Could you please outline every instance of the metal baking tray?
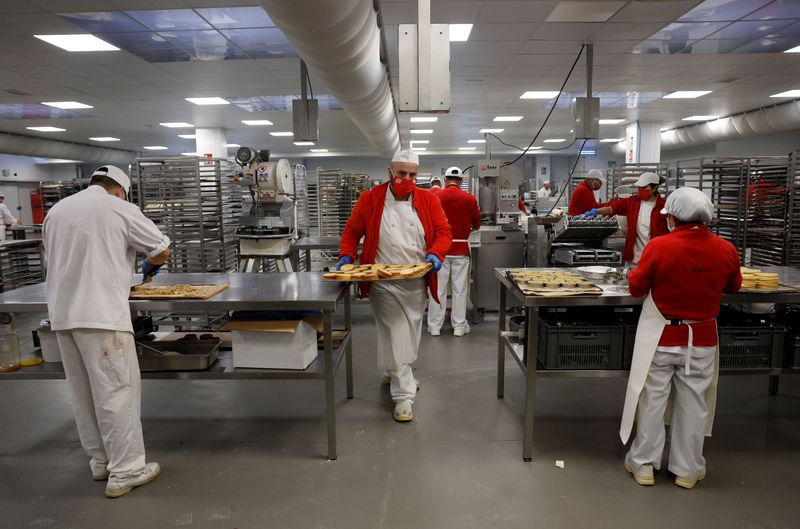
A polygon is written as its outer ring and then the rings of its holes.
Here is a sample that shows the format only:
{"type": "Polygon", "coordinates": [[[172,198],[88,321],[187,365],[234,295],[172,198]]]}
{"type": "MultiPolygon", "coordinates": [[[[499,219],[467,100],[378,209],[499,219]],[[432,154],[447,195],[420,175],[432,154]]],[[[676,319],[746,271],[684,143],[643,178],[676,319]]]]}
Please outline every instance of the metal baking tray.
{"type": "Polygon", "coordinates": [[[619,230],[619,225],[616,216],[610,217],[599,217],[584,219],[577,217],[563,218],[553,226],[553,242],[586,241],[595,241],[600,242],[619,230]]]}
{"type": "Polygon", "coordinates": [[[141,372],[160,371],[191,371],[204,370],[211,366],[216,360],[221,340],[214,339],[212,340],[192,340],[170,341],[136,342],[136,349],[141,372]],[[167,352],[172,352],[180,354],[163,354],[167,352]]]}

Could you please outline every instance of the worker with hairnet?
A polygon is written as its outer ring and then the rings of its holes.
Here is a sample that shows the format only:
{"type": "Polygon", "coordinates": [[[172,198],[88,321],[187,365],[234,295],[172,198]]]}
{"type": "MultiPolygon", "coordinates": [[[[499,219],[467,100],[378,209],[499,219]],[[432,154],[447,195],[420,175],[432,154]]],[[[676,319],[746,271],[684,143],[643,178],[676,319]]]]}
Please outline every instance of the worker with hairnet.
{"type": "Polygon", "coordinates": [[[459,337],[471,332],[466,317],[466,311],[469,286],[469,276],[470,254],[468,240],[471,231],[480,228],[480,210],[474,196],[461,190],[462,172],[457,166],[446,169],[445,176],[446,187],[437,194],[451,227],[453,240],[438,276],[438,302],[431,296],[428,305],[428,332],[433,336],[439,336],[445,317],[448,285],[451,286],[452,296],[451,321],[454,336],[459,337]]]}
{"type": "Polygon", "coordinates": [[[0,222],[3,222],[0,226],[0,241],[6,241],[6,229],[17,224],[18,224],[18,219],[14,217],[11,211],[5,203],[5,197],[4,193],[0,193],[0,222]]]}
{"type": "Polygon", "coordinates": [[[442,180],[437,176],[435,176],[431,178],[429,191],[435,194],[437,194],[443,189],[442,186],[442,180]]]}
{"type": "Polygon", "coordinates": [[[637,297],[646,296],[638,325],[620,432],[622,443],[628,443],[635,417],[637,421],[636,436],[623,464],[640,485],[654,485],[653,469],[660,469],[665,440],[665,412],[672,397],[671,431],[669,469],[675,476],[674,484],[689,489],[706,476],[706,466],[703,451],[704,435],[710,435],[714,415],[718,369],[718,342],[716,321],[723,292],[737,292],[742,282],[738,254],[732,244],[709,232],[707,225],[714,216],[713,205],[705,194],[694,188],[679,188],[670,195],[661,212],[667,216],[670,234],[653,240],[645,247],[638,265],[628,276],[630,293],[637,297]]]}
{"type": "Polygon", "coordinates": [[[661,212],[666,200],[657,192],[661,181],[660,177],[653,172],[643,172],[633,185],[637,190],[637,194],[624,199],[611,202],[608,206],[596,208],[583,212],[586,216],[605,215],[618,215],[627,217],[626,237],[623,252],[623,258],[626,263],[634,264],[638,263],[644,249],[650,240],[667,233],[667,217],[661,212]]]}
{"type": "Polygon", "coordinates": [[[599,203],[595,196],[595,191],[599,191],[605,183],[605,177],[602,171],[598,169],[592,169],[587,174],[586,178],[576,186],[572,193],[569,204],[568,211],[568,215],[573,216],[583,214],[588,211],[606,206],[609,203],[599,203]]]}
{"type": "MultiPolygon", "coordinates": [[[[388,170],[390,180],[362,194],[359,198],[341,236],[339,260],[336,265],[337,270],[356,259],[360,238],[364,238],[359,264],[402,264],[426,261],[433,265],[432,272],[439,272],[452,241],[450,226],[439,201],[435,195],[415,185],[419,164],[418,155],[409,149],[396,153],[388,170]]],[[[425,278],[370,283],[364,282],[360,285],[361,296],[369,296],[376,320],[378,366],[390,390],[395,406],[392,418],[400,423],[413,420],[413,404],[418,384],[412,372],[412,365],[417,359],[421,336],[423,315],[427,298],[425,283],[438,304],[437,273],[428,273],[425,278]]]]}
{"type": "Polygon", "coordinates": [[[52,330],[56,334],[82,447],[91,458],[90,469],[95,480],[108,480],[105,491],[107,497],[119,497],[159,476],[158,463],[146,463],[140,415],[141,383],[128,298],[137,252],[144,254],[143,280],[153,277],[168,257],[170,241],[137,206],[127,201],[130,185],[129,175],[117,167],[108,165],[95,169],[88,188],[60,201],[49,210],[43,224],[43,242],[47,265],[46,286],[48,311],[52,330]]]}

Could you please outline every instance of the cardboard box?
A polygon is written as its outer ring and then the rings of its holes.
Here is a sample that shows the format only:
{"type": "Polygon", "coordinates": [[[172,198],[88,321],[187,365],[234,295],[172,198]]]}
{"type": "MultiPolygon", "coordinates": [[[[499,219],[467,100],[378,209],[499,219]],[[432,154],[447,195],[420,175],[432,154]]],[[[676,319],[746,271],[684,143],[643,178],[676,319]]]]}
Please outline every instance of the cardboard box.
{"type": "Polygon", "coordinates": [[[288,369],[306,369],[318,355],[317,344],[317,332],[322,330],[322,318],[309,318],[302,320],[233,321],[224,324],[223,330],[231,331],[233,364],[237,368],[288,369]]]}

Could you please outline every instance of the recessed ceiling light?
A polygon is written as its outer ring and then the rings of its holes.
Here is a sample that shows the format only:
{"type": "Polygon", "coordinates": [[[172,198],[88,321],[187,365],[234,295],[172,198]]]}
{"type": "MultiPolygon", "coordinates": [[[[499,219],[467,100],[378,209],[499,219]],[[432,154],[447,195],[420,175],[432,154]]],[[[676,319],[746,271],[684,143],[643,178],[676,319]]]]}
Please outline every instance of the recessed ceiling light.
{"type": "Polygon", "coordinates": [[[230,102],[220,97],[213,97],[186,98],[184,98],[188,101],[194,104],[203,106],[206,105],[226,105],[230,104],[230,102]]]}
{"type": "Polygon", "coordinates": [[[546,139],[545,138],[544,143],[558,143],[566,141],[565,139],[561,138],[562,139],[555,138],[553,139],[546,139]]]}
{"type": "Polygon", "coordinates": [[[599,124],[604,125],[618,124],[624,122],[625,120],[626,119],[614,118],[609,118],[607,119],[599,119],[599,124]]]}
{"type": "Polygon", "coordinates": [[[67,101],[63,102],[42,102],[43,105],[45,105],[61,109],[81,109],[94,108],[90,105],[88,105],[74,101],[67,101]]]}
{"type": "Polygon", "coordinates": [[[413,144],[429,144],[430,142],[430,140],[410,140],[409,144],[410,143],[413,147],[413,144]]]}
{"type": "Polygon", "coordinates": [[[686,99],[697,98],[703,96],[712,92],[713,91],[708,90],[706,91],[677,91],[664,96],[663,98],[668,99],[686,99]]]}
{"type": "Polygon", "coordinates": [[[617,143],[622,141],[626,138],[606,138],[608,139],[603,139],[599,141],[602,143],[617,143]]]}
{"type": "Polygon", "coordinates": [[[226,147],[231,148],[239,148],[240,146],[239,144],[231,143],[229,144],[227,144],[226,147]]]}
{"type": "Polygon", "coordinates": [[[481,129],[480,128],[479,133],[483,134],[488,133],[498,134],[503,132],[505,130],[503,129],[494,129],[488,128],[486,129],[481,129]]]}
{"type": "Polygon", "coordinates": [[[306,141],[295,141],[297,142],[293,142],[295,146],[312,146],[316,144],[314,142],[306,141]]]}
{"type": "Polygon", "coordinates": [[[800,46],[798,46],[784,51],[784,53],[800,53],[800,46]]]}
{"type": "Polygon", "coordinates": [[[328,149],[324,149],[310,149],[310,152],[315,153],[327,153],[328,151],[328,149]]]}
{"type": "Polygon", "coordinates": [[[468,140],[467,143],[478,144],[483,144],[487,141],[484,139],[471,139],[473,140],[468,140]]]}
{"type": "Polygon", "coordinates": [[[714,120],[719,118],[719,116],[715,115],[694,115],[681,119],[684,121],[705,121],[714,120]]]}
{"type": "Polygon", "coordinates": [[[558,96],[560,92],[558,91],[525,91],[520,97],[520,99],[550,99],[554,98],[558,96]]]}
{"type": "Polygon", "coordinates": [[[428,150],[424,147],[412,147],[412,150],[415,151],[425,151],[428,150]]]}
{"type": "Polygon", "coordinates": [[[197,156],[197,153],[195,152],[184,152],[180,154],[184,156],[197,156]]]}
{"type": "Polygon", "coordinates": [[[498,116],[493,119],[494,122],[517,122],[523,119],[523,116],[498,116]]]}
{"type": "Polygon", "coordinates": [[[270,135],[277,137],[288,137],[293,136],[293,132],[284,131],[281,131],[277,132],[269,132],[270,135]]]}
{"type": "Polygon", "coordinates": [[[461,151],[472,151],[478,149],[475,147],[459,147],[458,150],[461,151]]]}
{"type": "Polygon", "coordinates": [[[434,116],[419,116],[415,117],[411,117],[410,120],[412,122],[436,122],[438,121],[438,117],[434,116]]]}
{"type": "Polygon", "coordinates": [[[61,132],[66,131],[66,129],[50,126],[30,126],[25,129],[41,132],[61,132]]]}
{"type": "Polygon", "coordinates": [[[272,125],[274,124],[270,121],[265,119],[263,120],[242,120],[242,123],[251,126],[267,126],[272,125]]]}
{"type": "Polygon", "coordinates": [[[776,94],[771,95],[770,97],[773,98],[795,98],[800,97],[800,90],[794,89],[796,90],[791,90],[776,94]]]}
{"type": "Polygon", "coordinates": [[[178,137],[185,139],[196,139],[196,134],[179,134],[178,137]]]}
{"type": "Polygon", "coordinates": [[[667,128],[660,128],[660,132],[665,132],[671,129],[667,128]]]}
{"type": "Polygon", "coordinates": [[[90,137],[89,139],[93,141],[102,142],[111,142],[120,141],[120,139],[119,138],[111,137],[90,137]]]}
{"type": "Polygon", "coordinates": [[[192,128],[195,126],[191,124],[184,122],[161,122],[163,123],[159,123],[159,125],[169,128],[192,128]]]}
{"type": "Polygon", "coordinates": [[[105,51],[115,51],[120,49],[90,34],[68,34],[66,35],[33,35],[37,38],[70,52],[105,51]]]}
{"type": "Polygon", "coordinates": [[[544,148],[541,146],[533,146],[532,148],[531,146],[529,150],[540,150],[544,148]]]}
{"type": "Polygon", "coordinates": [[[165,146],[143,146],[143,149],[148,150],[166,150],[169,148],[165,146]]]}
{"type": "Polygon", "coordinates": [[[472,30],[473,24],[449,24],[449,38],[451,42],[460,42],[467,41],[472,30]]]}
{"type": "Polygon", "coordinates": [[[433,129],[410,129],[410,133],[413,134],[431,134],[433,133],[433,129]]]}

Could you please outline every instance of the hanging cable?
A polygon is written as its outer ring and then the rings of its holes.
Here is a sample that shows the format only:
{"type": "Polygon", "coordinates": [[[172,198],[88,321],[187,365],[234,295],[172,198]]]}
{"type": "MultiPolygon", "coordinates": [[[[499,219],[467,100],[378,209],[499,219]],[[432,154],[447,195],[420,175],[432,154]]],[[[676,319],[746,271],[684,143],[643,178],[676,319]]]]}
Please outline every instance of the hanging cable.
{"type": "Polygon", "coordinates": [[[566,182],[553,205],[545,216],[549,216],[555,208],[555,205],[560,201],[563,196],[565,191],[569,187],[578,163],[581,157],[580,153],[582,152],[587,140],[585,138],[582,143],[575,161],[569,174],[566,182]]]}

